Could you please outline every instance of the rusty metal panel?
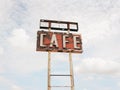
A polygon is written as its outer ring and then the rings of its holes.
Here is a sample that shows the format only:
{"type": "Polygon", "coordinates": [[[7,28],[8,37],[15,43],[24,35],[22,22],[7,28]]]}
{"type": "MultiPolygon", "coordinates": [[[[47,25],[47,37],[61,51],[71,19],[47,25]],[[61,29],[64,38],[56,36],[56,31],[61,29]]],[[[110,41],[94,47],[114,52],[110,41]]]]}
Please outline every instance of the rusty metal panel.
{"type": "Polygon", "coordinates": [[[37,46],[36,50],[39,51],[44,51],[59,52],[65,52],[70,53],[68,52],[77,53],[82,53],[82,45],[81,36],[80,34],[76,34],[68,33],[70,34],[59,32],[52,32],[42,31],[38,31],[37,34],[37,46]]]}
{"type": "Polygon", "coordinates": [[[78,29],[78,23],[76,22],[62,21],[51,20],[47,20],[41,19],[40,22],[40,29],[47,29],[56,30],[67,31],[69,29],[71,31],[76,31],[77,33],[78,29]]]}

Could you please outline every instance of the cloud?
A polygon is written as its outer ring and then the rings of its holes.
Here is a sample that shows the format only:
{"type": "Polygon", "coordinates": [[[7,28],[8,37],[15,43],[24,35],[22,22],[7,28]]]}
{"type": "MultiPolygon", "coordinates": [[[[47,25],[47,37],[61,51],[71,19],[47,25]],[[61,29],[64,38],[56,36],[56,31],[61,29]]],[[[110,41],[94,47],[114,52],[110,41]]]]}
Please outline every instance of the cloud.
{"type": "Polygon", "coordinates": [[[3,55],[4,51],[4,50],[1,46],[0,48],[0,63],[1,61],[0,66],[0,73],[4,73],[5,71],[5,70],[2,64],[2,56],[1,55],[3,55]]]}
{"type": "Polygon", "coordinates": [[[10,29],[10,27],[15,26],[15,23],[13,23],[13,21],[11,20],[11,18],[10,18],[10,13],[11,13],[11,11],[13,8],[14,5],[13,5],[14,4],[14,0],[1,0],[1,3],[0,3],[0,18],[2,19],[0,20],[0,27],[2,31],[6,30],[6,29],[10,29]],[[6,6],[7,5],[7,7],[6,6]],[[14,24],[14,25],[13,25],[14,24]]]}
{"type": "Polygon", "coordinates": [[[21,87],[14,85],[12,86],[12,90],[23,90],[21,87]]]}
{"type": "Polygon", "coordinates": [[[28,50],[29,51],[35,49],[31,47],[33,47],[33,42],[32,42],[30,37],[26,32],[24,29],[14,29],[11,34],[11,35],[8,39],[9,44],[14,48],[15,48],[21,51],[22,49],[23,51],[28,50]]]}
{"type": "Polygon", "coordinates": [[[80,27],[81,25],[80,29],[82,33],[84,44],[84,45],[94,43],[98,42],[96,41],[104,40],[104,41],[110,38],[111,37],[113,37],[119,34],[120,32],[118,28],[119,28],[119,23],[120,25],[119,20],[120,18],[118,17],[120,14],[119,12],[117,15],[115,14],[116,15],[112,14],[108,15],[103,13],[97,13],[99,14],[94,13],[92,16],[88,15],[82,19],[83,21],[79,23],[81,24],[80,27]],[[90,21],[87,21],[88,20],[90,21]]]}
{"type": "Polygon", "coordinates": [[[14,84],[14,82],[2,76],[0,76],[0,87],[4,87],[1,89],[10,90],[25,90],[23,88],[18,86],[19,85],[14,84]]]}
{"type": "Polygon", "coordinates": [[[90,81],[96,79],[94,77],[90,76],[86,77],[85,76],[84,80],[89,80],[90,81]]]}
{"type": "Polygon", "coordinates": [[[5,71],[5,70],[1,64],[0,65],[0,73],[4,73],[5,71]]]}
{"type": "MultiPolygon", "coordinates": [[[[105,87],[103,88],[102,89],[102,90],[113,90],[109,87],[105,87]]],[[[100,89],[100,90],[101,90],[101,89],[100,89]]]]}
{"type": "Polygon", "coordinates": [[[46,68],[46,64],[47,62],[46,60],[47,58],[45,53],[42,54],[44,55],[40,54],[34,52],[36,52],[35,46],[36,48],[36,40],[35,40],[31,37],[30,36],[24,29],[15,29],[10,33],[12,34],[8,37],[7,41],[9,45],[10,49],[9,47],[9,51],[13,51],[7,56],[3,62],[4,63],[5,63],[4,67],[7,68],[7,71],[11,71],[11,73],[13,73],[25,75],[29,73],[31,73],[39,71],[44,68],[46,68]],[[41,58],[42,57],[42,60],[41,58]],[[10,59],[12,60],[9,60],[10,59]]]}
{"type": "Polygon", "coordinates": [[[85,90],[89,90],[86,88],[82,89],[85,90]]]}
{"type": "Polygon", "coordinates": [[[16,58],[12,60],[8,63],[10,64],[7,64],[8,70],[12,73],[20,75],[18,74],[22,75],[26,75],[25,76],[32,73],[39,72],[48,66],[46,66],[47,60],[46,62],[47,59],[45,55],[38,54],[40,55],[38,56],[37,57],[38,53],[37,55],[29,54],[30,55],[24,54],[26,56],[21,55],[21,56],[14,57],[16,58]]]}
{"type": "Polygon", "coordinates": [[[119,83],[118,81],[117,86],[120,87],[120,82],[119,83]]]}
{"type": "Polygon", "coordinates": [[[25,47],[27,44],[29,37],[26,33],[25,30],[21,29],[15,29],[14,31],[13,29],[12,36],[8,38],[8,40],[10,43],[12,45],[16,47],[25,47]]]}
{"type": "Polygon", "coordinates": [[[4,53],[4,50],[1,46],[0,49],[0,55],[4,53]]]}
{"type": "Polygon", "coordinates": [[[75,71],[77,71],[79,73],[86,73],[99,74],[114,75],[120,76],[120,72],[119,67],[120,69],[120,63],[115,61],[109,60],[105,60],[101,58],[88,58],[83,60],[82,60],[80,64],[75,67],[75,71]]]}
{"type": "Polygon", "coordinates": [[[2,0],[0,4],[0,13],[1,11],[0,18],[1,18],[0,23],[5,24],[5,22],[9,21],[7,19],[9,18],[9,14],[12,6],[13,4],[13,2],[9,0],[4,0],[6,1],[2,0]],[[7,4],[7,8],[6,6],[7,4]]]}

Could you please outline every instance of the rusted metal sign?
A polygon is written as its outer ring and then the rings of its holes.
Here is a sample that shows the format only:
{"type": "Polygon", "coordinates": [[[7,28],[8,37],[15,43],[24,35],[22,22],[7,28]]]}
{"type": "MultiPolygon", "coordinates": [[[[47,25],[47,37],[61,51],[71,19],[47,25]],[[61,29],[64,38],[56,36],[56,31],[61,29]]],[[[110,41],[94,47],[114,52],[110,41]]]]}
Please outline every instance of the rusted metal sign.
{"type": "Polygon", "coordinates": [[[40,22],[40,29],[48,29],[55,30],[68,31],[68,30],[72,31],[76,31],[77,33],[78,29],[78,23],[76,22],[60,21],[52,20],[47,20],[41,19],[40,22]]]}
{"type": "Polygon", "coordinates": [[[71,34],[73,33],[66,34],[68,33],[55,32],[39,31],[37,33],[37,51],[44,51],[59,52],[65,52],[78,53],[82,53],[82,48],[81,35],[79,34],[71,34]]]}

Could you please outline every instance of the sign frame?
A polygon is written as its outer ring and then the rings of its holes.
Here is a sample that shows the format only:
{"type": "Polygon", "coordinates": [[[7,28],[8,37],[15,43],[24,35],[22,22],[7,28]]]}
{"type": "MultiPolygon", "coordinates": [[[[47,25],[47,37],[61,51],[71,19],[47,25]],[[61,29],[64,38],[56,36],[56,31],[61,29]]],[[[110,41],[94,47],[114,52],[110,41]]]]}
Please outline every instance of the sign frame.
{"type": "Polygon", "coordinates": [[[76,22],[62,21],[51,20],[47,20],[41,19],[40,22],[40,29],[47,29],[56,30],[65,31],[69,31],[67,30],[77,32],[79,28],[78,27],[78,23],[76,22]],[[52,26],[52,24],[61,25],[63,24],[66,25],[66,29],[65,27],[60,27],[52,26]],[[42,25],[42,23],[46,23],[48,25],[42,25]],[[72,25],[76,27],[77,28],[71,28],[72,25]]]}
{"type": "Polygon", "coordinates": [[[83,52],[82,47],[82,43],[81,34],[64,33],[62,32],[54,32],[42,31],[38,31],[37,34],[37,46],[36,51],[40,51],[49,52],[47,51],[54,52],[58,52],[73,53],[81,53],[83,52]],[[75,43],[74,39],[75,41],[76,39],[76,45],[75,43]],[[76,48],[74,47],[75,45],[76,47],[76,48]],[[43,39],[43,43],[42,41],[43,39]],[[66,48],[65,46],[66,44],[66,48]],[[54,43],[51,43],[52,42],[54,43]]]}

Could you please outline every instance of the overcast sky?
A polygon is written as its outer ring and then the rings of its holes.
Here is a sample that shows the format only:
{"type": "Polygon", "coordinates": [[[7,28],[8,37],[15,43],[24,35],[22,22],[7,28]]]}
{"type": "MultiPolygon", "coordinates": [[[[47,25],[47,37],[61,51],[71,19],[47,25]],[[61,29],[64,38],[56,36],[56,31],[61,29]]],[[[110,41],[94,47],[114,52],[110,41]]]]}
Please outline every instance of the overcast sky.
{"type": "MultiPolygon", "coordinates": [[[[63,20],[68,21],[78,22],[79,26],[79,30],[78,33],[81,33],[82,37],[83,47],[83,54],[73,54],[73,62],[75,82],[75,90],[120,90],[120,31],[120,0],[1,0],[0,3],[0,90],[47,90],[47,53],[40,52],[36,52],[36,40],[37,34],[36,34],[39,29],[39,20],[42,19],[63,20]]],[[[68,73],[69,68],[68,59],[68,54],[58,53],[52,53],[52,73],[68,73]]],[[[52,84],[62,84],[66,85],[70,81],[65,78],[54,78],[52,84]],[[60,80],[62,79],[62,83],[60,80]]],[[[56,89],[59,90],[71,90],[66,88],[67,89],[56,89]]],[[[53,88],[52,88],[52,90],[57,90],[53,88]]]]}

